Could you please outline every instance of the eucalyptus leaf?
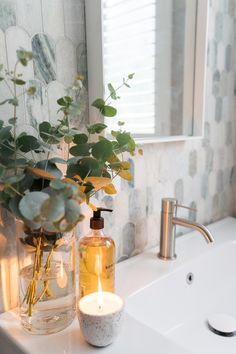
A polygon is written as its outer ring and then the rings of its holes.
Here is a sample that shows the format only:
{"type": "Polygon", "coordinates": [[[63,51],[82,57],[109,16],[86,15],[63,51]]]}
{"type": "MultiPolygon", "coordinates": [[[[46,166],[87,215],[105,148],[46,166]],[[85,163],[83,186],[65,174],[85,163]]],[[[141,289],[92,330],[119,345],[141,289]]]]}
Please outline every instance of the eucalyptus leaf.
{"type": "Polygon", "coordinates": [[[40,216],[41,212],[41,208],[44,202],[50,198],[48,194],[41,192],[31,192],[27,194],[21,199],[21,200],[19,204],[19,209],[22,215],[27,219],[31,221],[36,221],[35,219],[40,216]]]}
{"type": "Polygon", "coordinates": [[[118,133],[116,136],[117,142],[118,140],[119,145],[123,146],[129,143],[131,139],[131,137],[129,133],[125,133],[126,132],[122,133],[118,133]]]}
{"type": "Polygon", "coordinates": [[[77,222],[79,220],[80,216],[80,206],[78,202],[72,199],[68,200],[67,199],[65,206],[66,206],[65,211],[65,219],[67,220],[68,224],[73,224],[77,222]]]}
{"type": "Polygon", "coordinates": [[[74,156],[85,156],[89,155],[90,145],[86,143],[82,144],[76,145],[70,148],[70,154],[74,156]]]}
{"type": "Polygon", "coordinates": [[[80,160],[80,165],[86,166],[85,167],[89,170],[94,170],[98,169],[100,165],[98,161],[92,157],[86,157],[80,160]]]}
{"type": "Polygon", "coordinates": [[[27,83],[25,81],[20,79],[14,78],[12,78],[11,81],[17,85],[24,85],[27,83]]]}
{"type": "Polygon", "coordinates": [[[51,160],[43,160],[38,162],[37,161],[36,167],[38,168],[46,171],[53,175],[54,177],[60,179],[62,177],[62,173],[60,169],[56,166],[56,164],[51,162],[51,160]]]}
{"type": "Polygon", "coordinates": [[[0,142],[2,142],[2,141],[10,138],[11,136],[11,134],[12,126],[7,126],[0,129],[0,142]]]}
{"type": "Polygon", "coordinates": [[[106,159],[112,154],[113,146],[112,148],[112,143],[108,140],[101,140],[94,145],[92,149],[92,155],[99,160],[106,161],[106,159]]]}
{"type": "Polygon", "coordinates": [[[107,125],[106,125],[102,123],[97,123],[95,124],[94,124],[90,126],[87,127],[87,129],[90,134],[94,134],[98,133],[98,134],[102,132],[106,127],[107,129],[107,125]]]}
{"type": "Polygon", "coordinates": [[[65,107],[66,107],[73,101],[71,97],[67,96],[64,96],[57,100],[58,105],[65,107]]]}
{"type": "Polygon", "coordinates": [[[95,100],[91,105],[94,107],[99,109],[100,110],[104,107],[105,103],[105,101],[101,98],[99,98],[95,100]]]}
{"type": "Polygon", "coordinates": [[[59,179],[55,179],[50,182],[50,187],[51,187],[56,190],[61,190],[66,188],[64,187],[66,187],[64,182],[59,179]]]}
{"type": "Polygon", "coordinates": [[[51,222],[55,222],[58,221],[64,217],[65,211],[65,202],[62,195],[58,194],[60,195],[54,195],[49,198],[50,199],[45,200],[41,206],[41,216],[45,219],[51,222]]]}
{"type": "Polygon", "coordinates": [[[39,148],[40,147],[40,143],[39,143],[38,139],[33,136],[29,135],[25,135],[17,139],[17,143],[18,147],[22,152],[26,152],[33,151],[39,148]]]}
{"type": "Polygon", "coordinates": [[[50,158],[49,161],[51,163],[55,164],[56,163],[63,164],[67,164],[67,161],[65,159],[58,157],[52,157],[54,158],[50,158]]]}
{"type": "Polygon", "coordinates": [[[100,111],[103,116],[110,117],[114,117],[117,113],[117,109],[111,106],[107,105],[106,105],[102,107],[100,111]]]}
{"type": "Polygon", "coordinates": [[[88,140],[88,136],[85,134],[78,134],[74,136],[73,142],[76,144],[80,144],[87,143],[88,140]]]}

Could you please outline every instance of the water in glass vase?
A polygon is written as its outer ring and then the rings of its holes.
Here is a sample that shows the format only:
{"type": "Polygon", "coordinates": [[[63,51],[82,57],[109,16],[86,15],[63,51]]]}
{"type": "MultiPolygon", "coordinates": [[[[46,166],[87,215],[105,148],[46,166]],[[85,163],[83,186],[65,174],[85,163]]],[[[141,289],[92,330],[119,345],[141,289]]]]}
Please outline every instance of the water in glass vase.
{"type": "Polygon", "coordinates": [[[46,334],[58,332],[68,326],[74,318],[75,314],[75,274],[71,264],[63,262],[59,260],[53,260],[50,264],[50,269],[45,272],[45,267],[41,267],[40,271],[35,278],[34,275],[34,265],[32,264],[26,266],[20,270],[20,314],[22,326],[29,332],[39,334],[46,334]],[[31,307],[31,302],[27,300],[27,296],[31,287],[35,287],[34,302],[31,307]]]}

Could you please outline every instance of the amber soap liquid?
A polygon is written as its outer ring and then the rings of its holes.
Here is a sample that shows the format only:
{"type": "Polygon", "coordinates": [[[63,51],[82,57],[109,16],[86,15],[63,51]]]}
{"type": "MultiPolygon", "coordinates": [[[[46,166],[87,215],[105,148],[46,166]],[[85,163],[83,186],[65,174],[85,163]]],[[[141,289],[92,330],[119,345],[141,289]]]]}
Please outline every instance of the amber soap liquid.
{"type": "Polygon", "coordinates": [[[92,230],[91,235],[88,235],[80,239],[79,246],[79,296],[80,298],[93,292],[97,292],[99,289],[100,285],[103,291],[115,292],[115,244],[111,237],[104,236],[101,230],[92,230]]]}

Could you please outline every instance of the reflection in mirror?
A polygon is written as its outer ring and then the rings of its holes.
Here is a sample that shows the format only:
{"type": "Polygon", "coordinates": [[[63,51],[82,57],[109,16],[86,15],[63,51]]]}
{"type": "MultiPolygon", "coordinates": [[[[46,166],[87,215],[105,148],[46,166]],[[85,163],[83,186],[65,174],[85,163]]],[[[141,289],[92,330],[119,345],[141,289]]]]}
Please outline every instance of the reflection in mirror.
{"type": "MultiPolygon", "coordinates": [[[[131,88],[124,87],[119,91],[121,99],[115,103],[118,110],[116,119],[106,121],[110,130],[117,126],[117,121],[125,121],[126,129],[133,133],[137,138],[157,139],[165,137],[190,136],[201,136],[203,107],[205,71],[205,60],[207,9],[207,0],[108,0],[101,0],[101,8],[97,11],[100,15],[102,58],[102,81],[105,88],[110,81],[117,88],[122,81],[122,77],[130,73],[136,73],[131,83],[131,88]],[[201,18],[201,26],[198,25],[200,16],[201,18]]],[[[96,38],[98,38],[98,29],[95,27],[96,38]]],[[[88,42],[91,37],[88,32],[88,42]]],[[[95,14],[93,5],[93,19],[95,14]]],[[[103,93],[106,98],[108,92],[103,93]]]]}
{"type": "MultiPolygon", "coordinates": [[[[145,0],[133,1],[103,0],[103,20],[104,30],[103,34],[104,42],[104,77],[106,85],[110,79],[114,85],[118,86],[123,73],[135,72],[135,78],[132,82],[132,89],[121,93],[122,98],[118,105],[118,115],[117,120],[125,120],[127,129],[133,133],[146,135],[153,134],[160,136],[185,135],[192,135],[193,102],[194,78],[194,68],[197,0],[169,0],[161,1],[145,0]],[[185,89],[187,95],[183,95],[185,89]]],[[[115,119],[112,125],[116,125],[115,119]]]]}

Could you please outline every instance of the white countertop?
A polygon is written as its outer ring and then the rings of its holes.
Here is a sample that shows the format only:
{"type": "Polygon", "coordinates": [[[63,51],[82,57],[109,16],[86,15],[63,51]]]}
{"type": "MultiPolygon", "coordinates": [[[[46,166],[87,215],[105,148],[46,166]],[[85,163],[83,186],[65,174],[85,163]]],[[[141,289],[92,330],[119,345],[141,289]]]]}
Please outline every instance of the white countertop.
{"type": "MultiPolygon", "coordinates": [[[[75,318],[72,324],[64,330],[55,334],[39,336],[28,334],[21,328],[16,311],[9,311],[0,315],[0,327],[7,332],[10,337],[27,353],[32,354],[86,354],[98,352],[103,354],[143,354],[146,352],[149,354],[190,354],[186,350],[157,332],[137,321],[126,313],[121,333],[113,344],[105,348],[95,348],[87,344],[80,333],[78,320],[75,318]]],[[[167,276],[170,272],[181,267],[182,263],[192,259],[196,254],[194,245],[206,252],[208,251],[207,246],[202,236],[195,232],[192,232],[182,238],[178,238],[177,243],[176,252],[178,256],[177,260],[173,262],[163,262],[157,258],[157,247],[138,256],[132,258],[117,265],[117,277],[118,293],[125,298],[141,289],[153,281],[158,278],[167,276]],[[191,247],[188,247],[188,240],[191,240],[191,247]],[[155,260],[157,267],[152,267],[155,260]]],[[[209,228],[212,232],[219,245],[222,241],[222,229],[225,235],[224,240],[231,237],[235,233],[236,225],[236,220],[232,218],[227,218],[213,224],[209,228]]],[[[0,347],[0,354],[9,354],[1,351],[0,347]]]]}

